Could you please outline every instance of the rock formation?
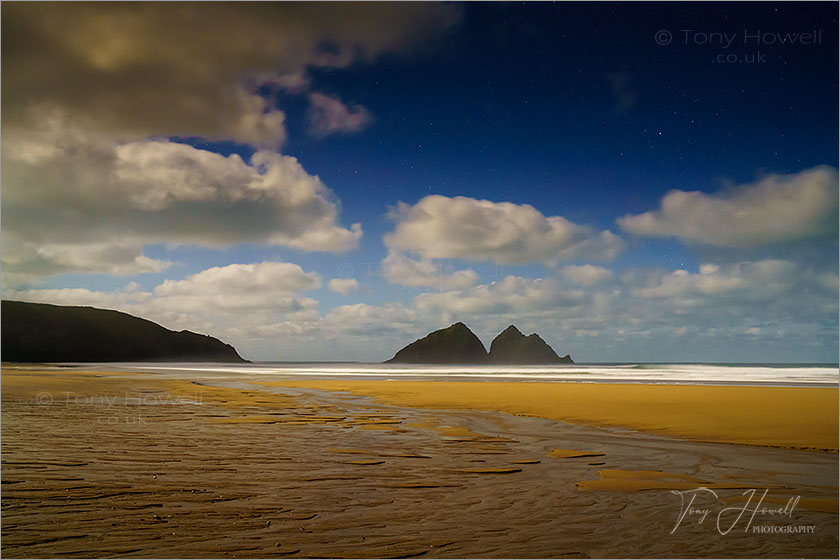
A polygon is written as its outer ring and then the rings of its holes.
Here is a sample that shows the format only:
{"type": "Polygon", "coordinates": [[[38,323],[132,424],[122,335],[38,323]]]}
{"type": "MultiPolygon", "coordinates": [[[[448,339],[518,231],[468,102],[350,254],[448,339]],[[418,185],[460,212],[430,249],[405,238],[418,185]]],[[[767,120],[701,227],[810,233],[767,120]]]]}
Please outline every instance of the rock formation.
{"type": "Polygon", "coordinates": [[[535,333],[525,337],[514,325],[510,326],[493,340],[489,355],[477,336],[463,323],[458,322],[445,329],[435,331],[401,349],[388,363],[447,364],[509,364],[513,365],[574,363],[570,356],[559,357],[550,346],[535,333]]]}
{"type": "Polygon", "coordinates": [[[538,334],[534,333],[528,336],[523,335],[514,325],[510,325],[492,341],[487,362],[495,364],[550,364],[573,363],[569,355],[560,358],[555,352],[538,334]]]}
{"type": "Polygon", "coordinates": [[[475,334],[463,323],[459,322],[447,328],[435,331],[401,349],[388,363],[448,364],[477,364],[485,362],[487,354],[485,347],[475,334]]]}

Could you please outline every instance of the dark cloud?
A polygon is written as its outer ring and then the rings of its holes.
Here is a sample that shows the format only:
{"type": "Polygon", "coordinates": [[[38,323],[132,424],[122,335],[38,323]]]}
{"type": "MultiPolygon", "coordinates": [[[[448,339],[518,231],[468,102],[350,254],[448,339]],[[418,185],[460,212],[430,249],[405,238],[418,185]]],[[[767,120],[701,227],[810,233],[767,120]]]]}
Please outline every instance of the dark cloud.
{"type": "MultiPolygon", "coordinates": [[[[408,52],[429,47],[459,16],[452,6],[429,3],[244,3],[236,2],[202,3],[134,2],[116,3],[30,3],[3,4],[2,11],[2,106],[4,117],[4,141],[7,128],[36,121],[45,108],[59,108],[66,117],[123,135],[187,135],[226,139],[242,137],[242,119],[264,111],[250,106],[241,93],[249,94],[261,81],[284,75],[299,75],[308,66],[343,67],[357,60],[368,61],[385,52],[408,52]]],[[[243,140],[252,141],[247,131],[243,140]]]]}

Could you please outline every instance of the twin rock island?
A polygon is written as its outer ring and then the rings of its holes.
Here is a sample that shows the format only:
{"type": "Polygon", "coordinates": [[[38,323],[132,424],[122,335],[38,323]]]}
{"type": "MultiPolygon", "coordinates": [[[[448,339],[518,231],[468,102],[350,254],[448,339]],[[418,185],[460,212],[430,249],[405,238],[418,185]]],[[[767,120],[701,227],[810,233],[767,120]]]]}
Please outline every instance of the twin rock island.
{"type": "Polygon", "coordinates": [[[509,326],[492,341],[489,354],[476,335],[461,321],[446,328],[433,332],[398,351],[395,356],[385,363],[448,364],[498,364],[525,365],[548,364],[569,364],[574,363],[569,355],[561,357],[536,333],[526,336],[513,325],[509,326]]]}

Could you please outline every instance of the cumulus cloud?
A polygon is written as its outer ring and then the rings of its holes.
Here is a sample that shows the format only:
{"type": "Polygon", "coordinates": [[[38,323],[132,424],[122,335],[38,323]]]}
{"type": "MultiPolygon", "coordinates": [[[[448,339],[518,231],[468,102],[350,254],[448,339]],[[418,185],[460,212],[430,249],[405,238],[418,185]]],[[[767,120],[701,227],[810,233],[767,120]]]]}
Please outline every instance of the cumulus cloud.
{"type": "Polygon", "coordinates": [[[155,321],[171,329],[187,329],[225,338],[237,343],[278,333],[291,324],[299,324],[302,333],[309,321],[318,320],[317,301],[301,294],[321,287],[321,278],[317,273],[304,271],[298,265],[282,262],[263,262],[250,264],[235,264],[207,269],[179,280],[166,280],[149,291],[141,290],[136,283],[130,283],[122,290],[107,292],[71,288],[61,289],[5,289],[2,296],[7,299],[66,305],[84,305],[118,310],[155,321]]]}
{"type": "Polygon", "coordinates": [[[154,289],[154,294],[158,301],[163,302],[167,308],[182,311],[200,311],[208,309],[242,312],[257,310],[269,310],[290,312],[312,307],[314,300],[301,299],[293,294],[320,288],[321,280],[318,274],[305,272],[296,264],[279,262],[265,262],[254,264],[234,264],[222,267],[214,267],[180,280],[166,280],[154,289]]]}
{"type": "Polygon", "coordinates": [[[92,242],[83,246],[60,242],[38,246],[26,243],[10,243],[15,235],[10,231],[4,231],[3,252],[4,279],[9,275],[18,275],[23,281],[35,279],[43,275],[61,272],[96,271],[118,276],[128,276],[146,273],[158,273],[167,269],[172,265],[171,261],[150,258],[142,254],[142,248],[138,243],[104,242],[92,242]]]}
{"type": "Polygon", "coordinates": [[[576,265],[570,265],[562,268],[561,272],[563,277],[575,284],[583,286],[588,286],[600,283],[612,278],[613,274],[610,270],[602,267],[590,265],[574,266],[576,265]]]}
{"type": "Polygon", "coordinates": [[[712,195],[696,191],[671,191],[663,198],[659,209],[637,215],[628,215],[616,220],[623,230],[640,235],[656,237],[676,237],[685,241],[723,247],[750,247],[790,241],[837,232],[838,214],[838,175],[836,169],[828,166],[817,167],[788,175],[771,174],[752,183],[735,186],[712,195]]]}
{"type": "Polygon", "coordinates": [[[515,276],[508,276],[501,280],[464,290],[439,293],[421,294],[415,298],[415,304],[418,309],[424,311],[440,311],[452,316],[471,315],[541,312],[549,310],[554,314],[561,308],[581,305],[585,300],[585,293],[579,289],[566,289],[552,279],[538,278],[534,279],[515,276]]]}
{"type": "Polygon", "coordinates": [[[3,293],[3,299],[26,301],[40,303],[47,303],[55,305],[87,306],[111,309],[125,309],[139,302],[145,301],[152,297],[150,293],[137,291],[133,288],[109,292],[95,291],[79,288],[62,288],[58,289],[43,289],[27,290],[5,289],[3,293]]]}
{"type": "Polygon", "coordinates": [[[309,94],[310,107],[309,114],[310,125],[309,132],[316,136],[324,136],[334,133],[346,133],[359,131],[371,121],[370,113],[362,105],[355,105],[351,108],[338,99],[321,93],[314,92],[309,94]]]}
{"type": "Polygon", "coordinates": [[[413,329],[418,318],[418,312],[401,304],[391,303],[377,306],[360,303],[336,307],[325,315],[319,327],[327,337],[348,335],[374,338],[383,335],[388,335],[392,336],[407,329],[413,329]]]}
{"type": "MultiPolygon", "coordinates": [[[[748,346],[752,349],[744,361],[829,361],[832,350],[836,355],[838,278],[836,273],[821,272],[814,267],[788,261],[768,259],[734,264],[703,264],[697,272],[680,270],[639,278],[626,277],[623,281],[628,292],[627,296],[606,309],[615,320],[607,331],[628,324],[627,317],[632,317],[654,336],[667,340],[669,330],[685,327],[691,344],[707,355],[718,355],[718,347],[725,348],[732,355],[744,355],[748,346]]],[[[676,345],[671,353],[676,357],[685,351],[676,345]]],[[[663,353],[670,348],[662,346],[663,353]]]]}
{"type": "Polygon", "coordinates": [[[309,175],[295,158],[265,150],[256,152],[247,162],[235,154],[227,156],[164,140],[146,140],[114,145],[89,130],[65,128],[59,114],[52,120],[26,134],[21,141],[4,147],[2,172],[3,190],[3,255],[4,273],[43,275],[74,271],[125,274],[160,271],[169,264],[143,256],[142,246],[153,243],[190,244],[206,247],[222,247],[245,242],[295,247],[302,250],[340,252],[354,248],[362,234],[359,223],[345,229],[338,222],[339,202],[317,176],[309,175]]]}
{"type": "Polygon", "coordinates": [[[634,291],[636,295],[646,298],[668,298],[677,306],[694,305],[708,297],[715,297],[718,301],[734,299],[741,303],[771,300],[803,283],[800,268],[793,262],[778,260],[763,260],[755,262],[744,262],[722,267],[716,264],[705,264],[700,266],[698,273],[690,273],[685,270],[677,270],[660,278],[654,285],[639,288],[634,291]]]}
{"type": "Polygon", "coordinates": [[[452,258],[476,261],[490,261],[501,264],[535,262],[555,263],[560,260],[580,258],[607,260],[614,258],[623,248],[622,239],[608,231],[597,232],[586,226],[576,224],[560,216],[547,217],[531,206],[461,197],[450,198],[431,194],[412,206],[401,203],[392,215],[396,222],[395,231],[385,236],[385,243],[393,250],[414,252],[427,259],[452,258]]]}
{"type": "Polygon", "coordinates": [[[355,279],[351,278],[333,278],[328,283],[328,287],[331,291],[345,295],[347,295],[356,291],[360,288],[359,282],[355,279]]]}
{"type": "MultiPolygon", "coordinates": [[[[409,342],[426,334],[439,326],[422,313],[408,306],[398,303],[388,303],[377,305],[359,303],[337,307],[328,312],[317,324],[319,341],[328,340],[328,345],[335,353],[336,359],[351,359],[381,361],[391,357],[395,351],[409,342]]],[[[321,341],[318,346],[324,346],[321,341]]]]}
{"type": "Polygon", "coordinates": [[[703,264],[697,272],[648,270],[641,274],[604,275],[603,281],[582,285],[578,273],[588,282],[593,271],[562,269],[556,277],[538,278],[508,277],[501,281],[450,292],[418,295],[414,300],[414,307],[433,324],[444,325],[455,320],[463,320],[484,338],[495,336],[501,326],[514,322],[523,329],[540,332],[546,338],[558,342],[560,350],[595,360],[616,359],[685,359],[708,360],[724,347],[729,355],[743,355],[739,344],[750,344],[750,359],[772,360],[781,357],[808,356],[808,349],[822,346],[822,352],[836,346],[838,275],[787,261],[769,259],[735,264],[703,264]]]}
{"type": "Polygon", "coordinates": [[[784,355],[784,351],[799,346],[800,360],[809,354],[802,349],[822,345],[824,351],[836,346],[838,277],[836,273],[828,273],[789,261],[769,259],[733,264],[703,264],[697,273],[681,270],[640,276],[626,275],[622,280],[628,295],[608,310],[615,320],[613,328],[627,322],[627,317],[632,317],[654,333],[685,327],[694,336],[703,338],[707,343],[716,340],[722,345],[731,345],[742,337],[747,330],[755,327],[752,340],[768,355],[784,355]],[[782,347],[766,344],[784,338],[782,347]]]}
{"type": "Polygon", "coordinates": [[[344,67],[356,61],[370,61],[385,52],[403,53],[426,48],[459,19],[458,8],[435,4],[349,4],[219,3],[215,5],[151,3],[64,3],[56,4],[20,3],[3,8],[2,35],[4,142],[8,130],[28,127],[44,108],[59,107],[74,121],[95,123],[96,128],[123,139],[153,136],[193,136],[244,141],[272,141],[282,116],[257,104],[244,103],[241,94],[275,77],[284,84],[301,84],[289,76],[303,76],[307,67],[344,67]]]}
{"type": "Polygon", "coordinates": [[[388,282],[411,287],[428,287],[443,291],[463,289],[476,285],[479,281],[479,275],[471,269],[463,270],[455,270],[454,266],[427,259],[418,260],[412,259],[399,252],[389,252],[388,256],[382,261],[382,273],[388,282]]]}

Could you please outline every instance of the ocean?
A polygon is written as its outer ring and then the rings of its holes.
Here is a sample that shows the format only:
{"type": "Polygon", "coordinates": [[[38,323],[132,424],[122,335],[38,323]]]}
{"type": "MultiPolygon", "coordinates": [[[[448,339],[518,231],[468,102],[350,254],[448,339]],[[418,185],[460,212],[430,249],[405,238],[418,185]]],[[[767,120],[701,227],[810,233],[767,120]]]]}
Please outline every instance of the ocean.
{"type": "Polygon", "coordinates": [[[776,363],[756,364],[650,363],[582,363],[571,365],[511,366],[507,365],[422,365],[372,363],[257,362],[244,364],[192,363],[129,363],[65,364],[71,366],[104,371],[134,371],[155,373],[173,378],[208,379],[240,381],[256,378],[264,381],[268,378],[355,379],[461,381],[559,382],[670,384],[708,385],[837,387],[840,371],[837,364],[782,364],[776,363]]]}

